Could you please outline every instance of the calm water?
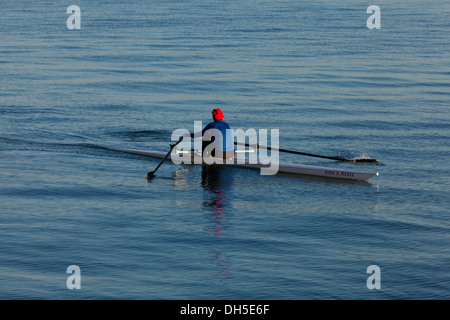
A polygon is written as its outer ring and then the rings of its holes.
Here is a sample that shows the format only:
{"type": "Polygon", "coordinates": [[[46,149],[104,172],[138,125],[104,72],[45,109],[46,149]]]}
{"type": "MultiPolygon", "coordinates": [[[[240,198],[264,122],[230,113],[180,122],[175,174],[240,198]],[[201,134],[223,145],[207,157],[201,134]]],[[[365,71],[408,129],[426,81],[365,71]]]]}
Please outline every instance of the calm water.
{"type": "Polygon", "coordinates": [[[0,299],[450,299],[449,173],[450,103],[450,2],[435,1],[381,1],[381,30],[369,30],[366,26],[368,4],[357,1],[258,1],[254,0],[196,1],[74,1],[81,9],[81,30],[68,31],[66,25],[68,1],[26,1],[3,2],[0,23],[0,299]],[[220,106],[232,128],[280,128],[280,147],[324,155],[367,156],[380,159],[380,164],[355,165],[282,154],[281,160],[381,172],[369,185],[291,176],[262,176],[256,171],[242,169],[218,170],[165,163],[152,183],[146,183],[145,174],[156,167],[158,160],[104,150],[105,146],[167,151],[172,131],[179,128],[193,129],[193,121],[210,121],[210,110],[220,106]],[[66,268],[72,264],[81,267],[81,290],[68,290],[66,268]],[[381,268],[381,290],[368,290],[366,268],[372,264],[381,268]]]}

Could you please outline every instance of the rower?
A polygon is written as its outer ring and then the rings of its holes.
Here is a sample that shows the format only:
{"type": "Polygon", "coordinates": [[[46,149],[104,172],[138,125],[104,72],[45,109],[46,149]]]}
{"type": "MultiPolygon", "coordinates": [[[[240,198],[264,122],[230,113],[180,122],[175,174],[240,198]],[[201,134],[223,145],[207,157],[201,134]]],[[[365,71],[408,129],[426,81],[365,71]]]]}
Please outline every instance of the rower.
{"type": "Polygon", "coordinates": [[[220,108],[212,110],[212,116],[214,121],[205,126],[201,132],[190,134],[190,133],[183,135],[186,137],[196,138],[201,137],[203,138],[202,149],[203,158],[208,157],[226,159],[230,159],[234,158],[234,138],[230,126],[224,119],[224,115],[220,108]],[[215,132],[218,133],[217,130],[221,132],[222,139],[215,139],[215,132]]]}

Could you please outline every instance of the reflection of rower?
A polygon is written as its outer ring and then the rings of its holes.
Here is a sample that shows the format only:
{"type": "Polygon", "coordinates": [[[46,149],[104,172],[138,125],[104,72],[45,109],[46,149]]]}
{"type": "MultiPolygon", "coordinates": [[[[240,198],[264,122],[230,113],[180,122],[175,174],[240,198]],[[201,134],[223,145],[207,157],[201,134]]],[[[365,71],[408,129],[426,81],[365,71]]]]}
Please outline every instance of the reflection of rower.
{"type": "Polygon", "coordinates": [[[210,156],[225,159],[230,159],[234,157],[234,138],[229,125],[225,122],[223,113],[220,108],[212,110],[212,115],[214,121],[205,126],[203,130],[199,132],[191,134],[185,134],[184,137],[188,137],[195,138],[202,137],[203,141],[202,146],[203,156],[209,157],[210,156]],[[222,139],[216,139],[215,134],[217,130],[221,133],[222,139]],[[209,144],[213,144],[212,146],[208,148],[209,144]]]}
{"type": "Polygon", "coordinates": [[[206,198],[203,202],[204,207],[211,209],[214,215],[214,229],[215,235],[220,236],[223,234],[221,232],[226,226],[224,221],[226,216],[227,198],[230,192],[230,188],[233,178],[233,170],[227,170],[222,167],[204,165],[202,169],[202,185],[207,192],[205,194],[206,198]]]}

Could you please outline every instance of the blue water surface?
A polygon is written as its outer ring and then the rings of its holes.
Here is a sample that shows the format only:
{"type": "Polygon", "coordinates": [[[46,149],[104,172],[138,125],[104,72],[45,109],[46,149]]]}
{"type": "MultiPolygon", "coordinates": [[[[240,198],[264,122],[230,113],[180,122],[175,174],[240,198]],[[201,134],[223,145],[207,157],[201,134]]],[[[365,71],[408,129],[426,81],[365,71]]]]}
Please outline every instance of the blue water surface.
{"type": "Polygon", "coordinates": [[[220,1],[183,0],[75,1],[81,10],[81,30],[70,30],[66,27],[68,1],[28,0],[1,3],[0,37],[0,299],[286,299],[450,299],[449,175],[450,101],[450,2],[437,1],[380,1],[381,29],[371,31],[366,25],[368,4],[357,1],[236,0],[220,1]],[[160,160],[110,151],[107,147],[168,151],[173,130],[183,128],[193,131],[194,121],[210,122],[210,110],[220,107],[232,128],[280,129],[280,148],[335,156],[379,158],[379,164],[351,164],[280,153],[281,160],[381,173],[367,183],[351,183],[287,175],[261,176],[257,170],[164,164],[151,184],[144,177],[160,160]],[[81,268],[81,290],[68,290],[66,269],[73,264],[81,268]],[[381,268],[381,290],[368,290],[366,269],[373,264],[381,268]]]}

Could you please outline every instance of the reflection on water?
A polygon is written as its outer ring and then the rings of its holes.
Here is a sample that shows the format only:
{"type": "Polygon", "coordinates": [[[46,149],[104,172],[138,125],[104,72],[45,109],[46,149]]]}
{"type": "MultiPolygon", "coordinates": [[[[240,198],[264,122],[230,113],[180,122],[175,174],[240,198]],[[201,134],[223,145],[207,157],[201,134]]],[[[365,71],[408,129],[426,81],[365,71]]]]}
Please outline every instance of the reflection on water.
{"type": "MultiPolygon", "coordinates": [[[[231,211],[230,199],[232,191],[233,175],[233,170],[227,170],[224,166],[206,165],[202,165],[202,178],[201,183],[204,190],[203,206],[209,210],[212,213],[207,217],[212,220],[212,229],[214,236],[220,237],[224,235],[224,231],[227,227],[227,219],[231,211]]],[[[229,276],[230,274],[231,263],[222,250],[216,250],[214,254],[214,260],[218,269],[220,274],[224,276],[229,276]]]]}
{"type": "Polygon", "coordinates": [[[205,191],[204,195],[203,206],[211,210],[214,224],[213,230],[216,236],[223,236],[222,232],[226,227],[226,221],[229,205],[229,197],[232,191],[231,188],[233,181],[233,170],[228,170],[224,167],[211,165],[203,165],[202,170],[202,185],[205,191]]]}
{"type": "Polygon", "coordinates": [[[231,274],[231,264],[230,259],[226,257],[224,253],[220,250],[219,250],[215,252],[214,257],[215,263],[218,269],[218,272],[222,275],[227,276],[231,274]]]}

